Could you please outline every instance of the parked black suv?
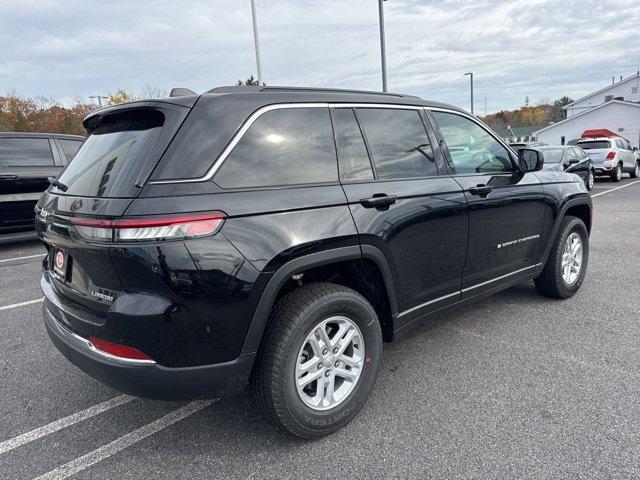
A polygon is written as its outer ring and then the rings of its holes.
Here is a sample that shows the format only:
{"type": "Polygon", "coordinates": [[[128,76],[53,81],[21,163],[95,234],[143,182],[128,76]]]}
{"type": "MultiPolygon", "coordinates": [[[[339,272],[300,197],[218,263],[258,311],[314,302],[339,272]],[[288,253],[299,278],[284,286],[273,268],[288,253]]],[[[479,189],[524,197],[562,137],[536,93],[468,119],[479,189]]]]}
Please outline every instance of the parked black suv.
{"type": "Polygon", "coordinates": [[[360,92],[269,87],[225,87],[207,93],[125,104],[97,111],[84,120],[89,136],[73,161],[38,202],[36,228],[48,251],[41,282],[46,327],[55,345],[72,362],[92,376],[124,392],[158,399],[216,395],[251,385],[265,418],[303,438],[328,434],[349,422],[363,406],[374,384],[380,360],[382,339],[389,342],[429,315],[480,298],[532,278],[541,294],[564,299],[576,293],[586,273],[592,206],[583,182],[576,175],[542,171],[542,153],[524,148],[517,155],[486,126],[458,108],[409,96],[360,92]]]}
{"type": "Polygon", "coordinates": [[[85,138],[75,135],[53,134],[23,133],[8,133],[0,132],[0,233],[33,228],[33,211],[37,201],[42,193],[49,185],[47,177],[56,177],[65,165],[71,160],[85,138]]]}

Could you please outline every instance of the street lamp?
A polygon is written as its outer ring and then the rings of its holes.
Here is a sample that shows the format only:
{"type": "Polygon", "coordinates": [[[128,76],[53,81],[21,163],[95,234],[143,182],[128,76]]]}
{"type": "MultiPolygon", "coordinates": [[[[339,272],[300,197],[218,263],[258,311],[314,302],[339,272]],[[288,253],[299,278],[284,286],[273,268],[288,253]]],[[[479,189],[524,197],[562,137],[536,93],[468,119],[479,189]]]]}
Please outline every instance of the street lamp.
{"type": "Polygon", "coordinates": [[[470,90],[471,100],[470,98],[471,104],[471,113],[473,116],[474,112],[474,102],[473,83],[473,72],[469,72],[464,74],[466,76],[470,76],[470,90]]]}
{"type": "Polygon", "coordinates": [[[257,26],[257,17],[256,13],[255,0],[251,0],[252,18],[254,38],[254,44],[256,60],[257,70],[258,84],[262,86],[262,72],[260,54],[259,44],[259,40],[257,26]]]}
{"type": "Polygon", "coordinates": [[[90,96],[87,98],[92,99],[97,99],[98,101],[99,107],[102,108],[102,99],[107,99],[110,97],[106,96],[96,95],[94,96],[90,96]]]}
{"type": "Polygon", "coordinates": [[[384,19],[383,2],[384,0],[378,0],[379,14],[380,43],[381,51],[382,84],[383,92],[387,92],[387,83],[386,60],[385,37],[384,28],[384,19]]]}

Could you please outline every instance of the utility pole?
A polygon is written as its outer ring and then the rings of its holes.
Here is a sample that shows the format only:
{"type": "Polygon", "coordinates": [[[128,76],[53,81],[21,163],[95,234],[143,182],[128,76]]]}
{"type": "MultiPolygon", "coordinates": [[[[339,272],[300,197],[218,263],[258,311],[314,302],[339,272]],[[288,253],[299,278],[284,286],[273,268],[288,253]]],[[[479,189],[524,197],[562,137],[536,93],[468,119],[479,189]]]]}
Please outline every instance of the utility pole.
{"type": "Polygon", "coordinates": [[[90,96],[87,98],[93,99],[97,99],[98,101],[99,107],[102,108],[102,99],[106,99],[110,98],[107,96],[97,95],[93,95],[95,96],[90,96]]]}
{"type": "Polygon", "coordinates": [[[387,92],[387,82],[386,59],[385,37],[384,26],[384,17],[383,2],[384,0],[378,0],[379,14],[380,45],[381,51],[381,58],[382,80],[382,86],[383,92],[387,92]]]}
{"type": "Polygon", "coordinates": [[[251,0],[252,18],[254,38],[254,44],[256,60],[258,84],[262,86],[262,72],[260,54],[259,41],[257,25],[257,17],[256,13],[255,0],[251,0]]]}
{"type": "Polygon", "coordinates": [[[467,72],[469,73],[465,73],[465,76],[470,76],[470,91],[471,113],[473,116],[474,112],[474,101],[473,82],[473,73],[471,72],[467,72]]]}

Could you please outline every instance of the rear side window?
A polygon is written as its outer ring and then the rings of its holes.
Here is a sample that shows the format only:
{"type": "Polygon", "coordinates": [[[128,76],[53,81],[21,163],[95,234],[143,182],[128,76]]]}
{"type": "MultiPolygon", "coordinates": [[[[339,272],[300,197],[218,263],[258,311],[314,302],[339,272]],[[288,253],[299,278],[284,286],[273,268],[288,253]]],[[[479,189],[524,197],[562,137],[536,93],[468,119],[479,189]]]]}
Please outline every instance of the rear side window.
{"type": "Polygon", "coordinates": [[[76,154],[73,161],[69,163],[60,176],[59,181],[69,187],[65,194],[98,197],[106,197],[129,196],[121,194],[118,190],[125,186],[129,188],[136,180],[141,165],[145,162],[158,138],[164,122],[164,116],[161,112],[153,110],[133,110],[107,116],[92,131],[76,154]]]}
{"type": "Polygon", "coordinates": [[[589,142],[580,142],[579,145],[583,150],[598,149],[607,149],[611,148],[610,142],[608,141],[591,141],[589,142]]]}
{"type": "Polygon", "coordinates": [[[335,129],[341,180],[346,181],[353,181],[372,180],[374,177],[367,149],[354,113],[352,109],[341,108],[334,110],[334,129],[335,129]]]}
{"type": "Polygon", "coordinates": [[[66,158],[69,163],[76,154],[82,143],[81,141],[67,140],[61,139],[59,140],[66,158]]]}
{"type": "Polygon", "coordinates": [[[338,173],[332,128],[328,108],[303,108],[274,109],[261,115],[249,128],[225,160],[214,178],[214,182],[223,188],[267,187],[271,186],[337,182],[338,173]]]}
{"type": "Polygon", "coordinates": [[[45,166],[53,166],[54,162],[49,141],[47,138],[2,138],[0,141],[0,167],[45,166]]]}
{"type": "Polygon", "coordinates": [[[369,145],[374,162],[377,179],[391,179],[410,178],[437,175],[437,169],[432,148],[422,120],[418,111],[402,109],[361,108],[357,110],[357,116],[360,121],[369,145]]]}

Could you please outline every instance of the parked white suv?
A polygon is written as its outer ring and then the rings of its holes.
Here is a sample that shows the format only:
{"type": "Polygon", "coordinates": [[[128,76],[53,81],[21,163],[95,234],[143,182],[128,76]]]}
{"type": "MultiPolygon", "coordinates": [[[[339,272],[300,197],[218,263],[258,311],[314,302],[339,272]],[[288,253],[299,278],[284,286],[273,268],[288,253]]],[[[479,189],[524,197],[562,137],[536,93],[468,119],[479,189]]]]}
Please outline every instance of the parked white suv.
{"type": "Polygon", "coordinates": [[[640,162],[626,139],[619,137],[599,137],[597,138],[583,139],[577,142],[578,146],[587,152],[594,164],[596,175],[606,175],[611,177],[614,181],[619,182],[623,173],[629,173],[632,178],[637,178],[640,174],[640,162]]]}

